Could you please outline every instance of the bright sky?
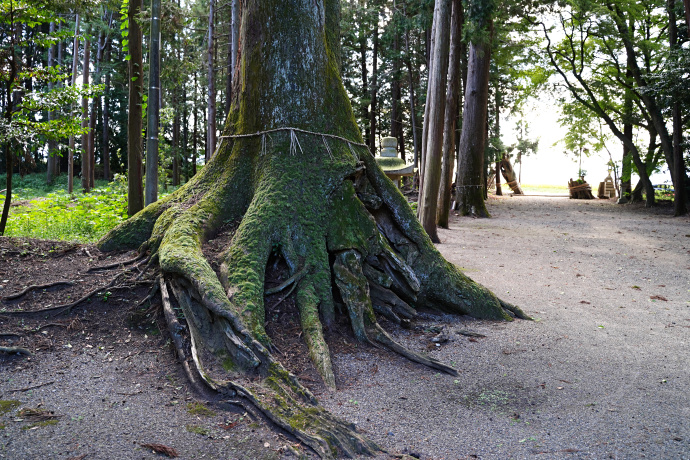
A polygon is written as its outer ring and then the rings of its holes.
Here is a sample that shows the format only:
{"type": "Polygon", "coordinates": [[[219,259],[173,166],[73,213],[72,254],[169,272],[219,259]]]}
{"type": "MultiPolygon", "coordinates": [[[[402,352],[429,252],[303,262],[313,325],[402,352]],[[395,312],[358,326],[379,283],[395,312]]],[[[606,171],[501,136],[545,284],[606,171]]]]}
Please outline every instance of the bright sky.
{"type": "MultiPolygon", "coordinates": [[[[558,122],[559,114],[558,108],[553,100],[549,101],[537,100],[532,103],[532,108],[525,110],[524,117],[529,126],[529,139],[539,138],[539,149],[536,155],[529,156],[523,159],[521,183],[531,185],[567,185],[568,178],[576,179],[579,167],[577,163],[563,153],[565,147],[561,144],[553,145],[565,135],[566,129],[560,126],[558,122]]],[[[587,172],[586,180],[591,184],[597,185],[605,179],[607,174],[608,153],[604,149],[601,153],[593,154],[588,158],[583,156],[581,168],[587,172]]],[[[509,145],[516,142],[515,124],[518,118],[502,116],[501,123],[504,144],[509,145]]],[[[619,168],[622,155],[622,147],[620,142],[612,136],[612,140],[608,141],[607,146],[619,168]]],[[[651,176],[652,184],[663,183],[670,180],[668,169],[664,166],[662,173],[658,173],[651,176]]],[[[633,176],[633,187],[638,180],[637,176],[633,176]]],[[[515,171],[519,171],[518,165],[515,171]]]]}

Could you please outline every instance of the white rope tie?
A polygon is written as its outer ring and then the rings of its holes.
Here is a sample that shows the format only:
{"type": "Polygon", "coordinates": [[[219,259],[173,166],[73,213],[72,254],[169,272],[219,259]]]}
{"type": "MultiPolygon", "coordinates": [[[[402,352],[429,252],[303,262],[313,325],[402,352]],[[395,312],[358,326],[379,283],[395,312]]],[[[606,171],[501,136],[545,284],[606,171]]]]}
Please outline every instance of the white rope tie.
{"type": "Polygon", "coordinates": [[[321,136],[325,146],[331,158],[333,158],[332,151],[325,138],[329,138],[339,140],[347,143],[349,149],[353,157],[357,161],[361,160],[352,146],[366,147],[369,152],[368,146],[366,144],[355,142],[341,136],[325,133],[320,133],[298,128],[285,127],[283,128],[278,128],[246,134],[226,135],[220,136],[219,139],[235,139],[248,138],[262,136],[261,155],[266,155],[266,136],[270,137],[270,133],[285,131],[290,131],[290,154],[294,156],[298,148],[303,155],[304,153],[296,133],[300,133],[321,136]]]}

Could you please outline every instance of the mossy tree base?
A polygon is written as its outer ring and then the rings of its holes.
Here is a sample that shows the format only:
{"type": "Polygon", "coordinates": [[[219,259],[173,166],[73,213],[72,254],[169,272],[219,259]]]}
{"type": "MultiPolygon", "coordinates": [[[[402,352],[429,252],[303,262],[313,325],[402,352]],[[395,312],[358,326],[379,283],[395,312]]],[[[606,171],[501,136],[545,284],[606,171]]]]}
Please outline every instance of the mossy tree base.
{"type": "MultiPolygon", "coordinates": [[[[256,408],[323,457],[367,455],[378,451],[377,446],[356,432],[354,427],[323,410],[311,393],[272,355],[272,345],[265,329],[265,270],[272,253],[281,256],[290,273],[284,292],[294,291],[304,338],[311,358],[328,388],[336,386],[324,330],[335,323],[338,312],[346,314],[357,341],[386,348],[417,362],[451,374],[457,372],[449,366],[401,346],[378,324],[377,313],[400,325],[411,321],[419,309],[465,314],[485,319],[508,320],[524,314],[468,278],[439,254],[401,193],[379,168],[370,152],[360,146],[361,136],[338,73],[338,2],[334,0],[251,0],[244,3],[239,78],[234,82],[232,107],[217,151],[200,173],[173,194],[149,206],[109,233],[99,244],[101,250],[133,248],[150,251],[185,318],[190,338],[185,352],[180,337],[173,337],[186,370],[195,368],[199,379],[215,390],[256,408]],[[237,227],[228,246],[216,262],[221,266],[217,274],[202,252],[202,244],[229,226],[237,227]],[[333,135],[342,139],[283,130],[266,136],[232,137],[288,127],[333,135]]],[[[180,327],[171,321],[172,335],[180,327]]]]}

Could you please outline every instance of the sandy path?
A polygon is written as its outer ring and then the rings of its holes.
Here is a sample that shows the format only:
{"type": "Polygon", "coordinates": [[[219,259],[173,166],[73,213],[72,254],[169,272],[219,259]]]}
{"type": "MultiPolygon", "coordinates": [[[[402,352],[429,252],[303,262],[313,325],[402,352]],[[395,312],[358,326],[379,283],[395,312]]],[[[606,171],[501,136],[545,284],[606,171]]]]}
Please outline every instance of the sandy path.
{"type": "MultiPolygon", "coordinates": [[[[429,320],[425,326],[440,325],[453,341],[431,352],[434,356],[456,364],[461,373],[459,377],[441,375],[400,359],[376,359],[374,366],[367,351],[356,359],[336,358],[336,366],[344,372],[359,375],[357,383],[322,400],[329,409],[353,421],[390,452],[406,452],[433,459],[488,458],[690,458],[690,227],[688,218],[672,218],[663,210],[651,211],[599,201],[584,202],[559,198],[528,197],[491,199],[489,206],[493,219],[454,218],[450,230],[440,231],[442,254],[501,296],[523,307],[537,322],[519,321],[509,324],[462,319],[429,320]],[[475,342],[455,331],[466,329],[486,335],[475,342]]],[[[431,334],[402,333],[399,337],[418,349],[425,349],[431,334]]]]}
{"type": "MultiPolygon", "coordinates": [[[[352,353],[334,356],[341,389],[319,397],[330,410],[355,423],[391,453],[409,453],[424,459],[690,458],[690,364],[690,218],[671,218],[665,210],[648,210],[599,201],[584,202],[558,198],[523,197],[489,200],[492,219],[454,218],[450,230],[441,230],[441,252],[473,277],[538,320],[495,323],[464,318],[430,318],[417,322],[415,330],[394,332],[403,343],[453,364],[462,372],[456,377],[441,375],[387,352],[361,346],[352,353]],[[439,326],[452,341],[437,347],[430,340],[439,326]],[[459,329],[484,334],[484,339],[456,334],[459,329]]],[[[176,448],[183,459],[271,459],[291,456],[277,448],[294,443],[261,424],[215,406],[215,416],[194,415],[187,405],[202,398],[190,391],[164,336],[131,325],[121,292],[110,301],[81,315],[81,326],[67,334],[61,326],[45,335],[52,348],[28,360],[18,357],[0,359],[0,400],[19,399],[24,407],[50,409],[60,415],[58,424],[33,428],[18,415],[19,407],[0,415],[0,459],[50,458],[145,459],[162,458],[140,444],[153,441],[176,448]],[[34,390],[15,391],[39,384],[34,390]]],[[[10,257],[0,272],[19,262],[10,257]]],[[[129,298],[130,302],[144,297],[146,289],[129,298]]],[[[87,258],[80,252],[74,256],[76,265],[87,258]]]]}

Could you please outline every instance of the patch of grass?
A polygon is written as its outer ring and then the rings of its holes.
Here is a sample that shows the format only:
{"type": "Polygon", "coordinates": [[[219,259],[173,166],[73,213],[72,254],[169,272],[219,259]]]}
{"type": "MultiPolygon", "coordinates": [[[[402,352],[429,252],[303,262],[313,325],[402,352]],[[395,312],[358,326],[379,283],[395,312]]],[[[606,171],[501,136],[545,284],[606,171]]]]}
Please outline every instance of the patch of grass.
{"type": "MultiPolygon", "coordinates": [[[[97,241],[111,229],[127,218],[127,179],[120,175],[114,182],[98,181],[90,193],[84,194],[77,183],[73,194],[67,193],[67,175],[61,175],[54,184],[49,186],[45,184],[45,176],[41,174],[33,174],[22,177],[17,176],[13,177],[13,186],[12,203],[19,205],[11,207],[6,230],[5,236],[23,237],[91,243],[97,241]]],[[[169,193],[158,191],[161,198],[169,193]]],[[[0,190],[6,188],[0,180],[0,190]]],[[[0,200],[4,201],[5,196],[0,193],[0,200]]],[[[174,188],[169,188],[167,192],[172,192],[174,188]]]]}
{"type": "Polygon", "coordinates": [[[204,436],[208,436],[210,431],[206,428],[200,426],[194,425],[186,425],[186,430],[191,433],[198,434],[204,436]]]}
{"type": "MultiPolygon", "coordinates": [[[[525,194],[562,194],[567,195],[569,191],[567,184],[561,185],[545,185],[521,184],[521,188],[525,194]]],[[[504,186],[506,184],[501,184],[504,186]]]]}
{"type": "Polygon", "coordinates": [[[216,413],[204,405],[198,402],[192,403],[187,403],[187,411],[189,414],[208,417],[212,417],[216,415],[216,413]]]}
{"type": "Polygon", "coordinates": [[[20,406],[21,402],[17,400],[0,400],[0,415],[3,415],[7,413],[20,406]]]}
{"type": "Polygon", "coordinates": [[[55,419],[51,419],[33,423],[34,424],[24,426],[20,429],[24,430],[28,430],[33,428],[50,426],[57,425],[59,421],[55,419]]]}

